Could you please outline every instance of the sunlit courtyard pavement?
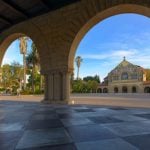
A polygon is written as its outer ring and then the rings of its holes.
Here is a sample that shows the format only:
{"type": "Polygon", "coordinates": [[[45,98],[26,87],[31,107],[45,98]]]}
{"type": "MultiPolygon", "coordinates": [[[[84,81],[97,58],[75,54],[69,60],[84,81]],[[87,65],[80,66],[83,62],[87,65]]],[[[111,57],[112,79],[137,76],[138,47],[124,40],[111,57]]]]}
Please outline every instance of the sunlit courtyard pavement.
{"type": "Polygon", "coordinates": [[[116,106],[84,105],[48,105],[40,103],[38,98],[34,101],[19,101],[19,97],[12,101],[6,100],[3,101],[1,96],[0,107],[0,150],[65,150],[140,150],[150,150],[150,108],[133,108],[116,106]]]}

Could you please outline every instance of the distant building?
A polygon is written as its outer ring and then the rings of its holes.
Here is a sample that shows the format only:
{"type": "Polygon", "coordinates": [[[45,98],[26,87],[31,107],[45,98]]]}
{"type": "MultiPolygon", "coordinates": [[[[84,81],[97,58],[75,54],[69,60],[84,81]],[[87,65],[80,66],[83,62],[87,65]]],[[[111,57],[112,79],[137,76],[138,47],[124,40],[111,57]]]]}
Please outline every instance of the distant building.
{"type": "Polygon", "coordinates": [[[111,71],[108,75],[104,80],[104,82],[99,85],[97,91],[99,93],[150,93],[150,69],[144,69],[143,67],[135,65],[127,61],[124,56],[124,58],[123,61],[111,71]]]}

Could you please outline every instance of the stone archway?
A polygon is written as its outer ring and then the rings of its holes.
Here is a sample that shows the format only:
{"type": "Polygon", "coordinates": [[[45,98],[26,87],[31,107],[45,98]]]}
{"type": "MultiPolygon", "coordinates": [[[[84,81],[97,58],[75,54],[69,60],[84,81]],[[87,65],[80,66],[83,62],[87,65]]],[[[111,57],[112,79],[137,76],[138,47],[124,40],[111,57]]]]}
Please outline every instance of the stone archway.
{"type": "Polygon", "coordinates": [[[100,88],[98,88],[97,91],[97,93],[102,93],[102,89],[100,88]]]}
{"type": "MultiPolygon", "coordinates": [[[[42,36],[41,32],[32,24],[28,22],[29,23],[25,23],[26,25],[26,26],[22,26],[22,25],[19,24],[3,33],[2,35],[1,33],[0,42],[0,66],[2,63],[2,61],[5,53],[8,47],[12,42],[21,37],[26,36],[30,38],[35,44],[37,48],[39,54],[40,60],[40,64],[41,72],[46,72],[43,70],[47,67],[44,61],[46,60],[44,58],[43,60],[44,52],[43,54],[43,49],[47,49],[45,41],[42,36]],[[31,27],[30,28],[26,28],[26,27],[27,26],[27,27],[31,27]]],[[[45,89],[47,89],[46,86],[45,89]]]]}
{"type": "Polygon", "coordinates": [[[132,88],[132,93],[137,93],[137,88],[138,87],[134,86],[132,88]]]}
{"type": "Polygon", "coordinates": [[[106,88],[104,88],[103,91],[103,93],[108,93],[108,89],[106,88]]]}
{"type": "Polygon", "coordinates": [[[145,87],[144,89],[144,93],[150,93],[150,87],[145,87]]]}
{"type": "MultiPolygon", "coordinates": [[[[79,29],[75,34],[75,36],[71,45],[69,54],[68,59],[68,64],[69,68],[73,68],[74,61],[74,57],[76,52],[76,50],[80,42],[87,32],[95,25],[100,22],[109,17],[111,17],[118,14],[131,13],[140,14],[149,17],[150,13],[150,8],[141,5],[137,5],[135,1],[135,4],[120,4],[109,8],[99,12],[98,14],[98,12],[93,16],[88,18],[84,24],[81,24],[80,28],[79,29]]],[[[119,2],[119,0],[118,0],[118,4],[119,2]]],[[[82,14],[81,15],[82,17],[82,14]]]]}
{"type": "Polygon", "coordinates": [[[114,93],[118,93],[119,91],[118,87],[114,87],[114,93]]]}
{"type": "Polygon", "coordinates": [[[6,30],[1,33],[0,42],[1,53],[0,57],[3,56],[3,52],[7,46],[7,42],[5,42],[9,36],[18,33],[22,33],[30,37],[35,43],[39,51],[41,59],[41,72],[45,77],[46,84],[45,85],[45,101],[53,103],[58,102],[63,103],[67,103],[69,99],[70,81],[70,74],[72,73],[75,53],[78,46],[81,40],[88,31],[90,29],[99,22],[111,16],[124,13],[136,13],[150,17],[150,1],[146,0],[117,0],[113,1],[99,0],[82,0],[77,3],[71,5],[46,14],[23,22],[15,25],[6,30]]]}
{"type": "MultiPolygon", "coordinates": [[[[95,25],[103,20],[107,18],[118,14],[131,13],[140,14],[149,17],[150,13],[150,9],[148,6],[144,5],[144,6],[138,3],[137,5],[136,0],[134,4],[133,1],[132,1],[131,5],[129,0],[126,4],[127,1],[123,1],[124,4],[120,4],[121,1],[118,0],[114,5],[108,8],[104,8],[103,10],[98,10],[94,12],[96,13],[90,12],[91,16],[87,16],[86,20],[81,23],[76,22],[79,20],[75,20],[72,22],[74,22],[71,28],[74,32],[75,33],[71,35],[75,38],[73,38],[73,41],[71,45],[69,54],[68,59],[68,66],[69,68],[73,68],[75,53],[78,46],[80,42],[86,33],[95,25]],[[78,30],[76,30],[77,28],[73,25],[77,25],[78,24],[78,30]]],[[[122,90],[126,93],[129,91],[126,89],[122,90]]],[[[91,9],[93,5],[89,8],[90,9],[91,9]]],[[[82,13],[80,15],[82,18],[82,13]]],[[[72,37],[71,38],[72,40],[72,37]]]]}
{"type": "Polygon", "coordinates": [[[127,86],[123,86],[122,89],[122,93],[128,93],[128,89],[127,86]]]}

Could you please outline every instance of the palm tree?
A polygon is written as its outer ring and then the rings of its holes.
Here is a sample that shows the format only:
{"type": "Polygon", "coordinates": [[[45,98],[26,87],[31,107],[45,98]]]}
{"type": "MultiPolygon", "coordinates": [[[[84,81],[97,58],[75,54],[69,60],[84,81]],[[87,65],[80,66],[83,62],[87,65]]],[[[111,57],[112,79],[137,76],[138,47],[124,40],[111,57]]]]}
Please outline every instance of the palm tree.
{"type": "Polygon", "coordinates": [[[26,59],[27,47],[27,43],[28,37],[21,37],[19,38],[20,44],[19,43],[20,52],[23,56],[23,71],[24,69],[23,80],[24,80],[23,87],[25,90],[26,86],[26,59]]]}
{"type": "Polygon", "coordinates": [[[77,67],[77,81],[79,78],[79,71],[81,64],[81,62],[84,60],[80,57],[82,56],[77,56],[75,59],[75,60],[77,67]]]}
{"type": "Polygon", "coordinates": [[[31,51],[26,58],[27,66],[30,66],[28,67],[32,68],[32,76],[31,80],[32,86],[32,91],[34,94],[35,90],[34,82],[35,70],[37,66],[39,68],[40,67],[39,63],[40,65],[40,61],[36,46],[34,45],[36,44],[32,43],[31,48],[32,50],[31,51]]]}

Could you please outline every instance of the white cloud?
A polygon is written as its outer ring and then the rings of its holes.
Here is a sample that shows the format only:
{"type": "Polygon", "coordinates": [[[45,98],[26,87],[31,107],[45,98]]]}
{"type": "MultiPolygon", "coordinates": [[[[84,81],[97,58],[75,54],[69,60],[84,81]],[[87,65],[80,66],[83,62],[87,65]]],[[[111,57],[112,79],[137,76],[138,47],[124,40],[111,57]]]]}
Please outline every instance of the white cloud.
{"type": "Polygon", "coordinates": [[[136,49],[133,49],[129,50],[114,50],[108,53],[106,51],[106,54],[84,54],[82,55],[83,59],[95,59],[100,60],[109,59],[107,58],[112,59],[117,58],[121,58],[125,56],[128,57],[126,56],[131,56],[137,54],[137,50],[136,49]]]}
{"type": "Polygon", "coordinates": [[[112,54],[113,57],[124,57],[125,55],[125,57],[134,55],[138,52],[137,51],[136,49],[132,49],[128,50],[124,50],[114,51],[112,54]]]}

